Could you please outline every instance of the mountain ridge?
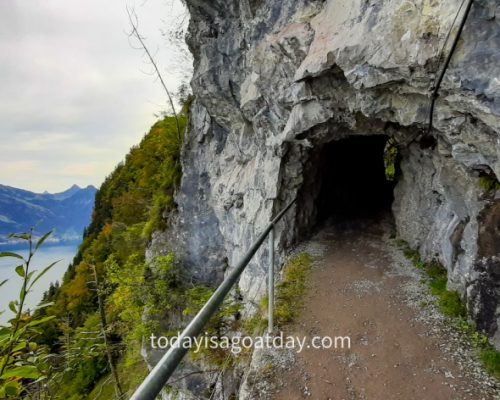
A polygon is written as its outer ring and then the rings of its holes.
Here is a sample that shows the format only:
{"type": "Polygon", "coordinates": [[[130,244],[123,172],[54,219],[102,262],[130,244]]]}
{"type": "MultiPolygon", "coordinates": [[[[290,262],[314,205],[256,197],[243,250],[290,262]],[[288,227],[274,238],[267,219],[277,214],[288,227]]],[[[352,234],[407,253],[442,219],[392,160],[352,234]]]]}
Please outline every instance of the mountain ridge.
{"type": "Polygon", "coordinates": [[[51,230],[55,231],[51,237],[51,243],[71,242],[81,240],[83,231],[90,221],[97,189],[92,185],[82,188],[75,184],[66,190],[56,193],[38,193],[27,190],[0,184],[0,245],[13,244],[7,238],[9,234],[26,231],[33,227],[35,236],[40,235],[51,230]]]}

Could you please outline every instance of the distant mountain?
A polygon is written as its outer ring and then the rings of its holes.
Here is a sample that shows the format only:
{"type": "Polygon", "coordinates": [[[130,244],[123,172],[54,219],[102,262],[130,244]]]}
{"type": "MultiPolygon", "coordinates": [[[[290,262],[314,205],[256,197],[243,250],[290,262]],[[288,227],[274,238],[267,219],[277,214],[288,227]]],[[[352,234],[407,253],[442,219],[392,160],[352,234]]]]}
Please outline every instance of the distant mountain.
{"type": "Polygon", "coordinates": [[[53,229],[52,242],[58,242],[77,241],[81,240],[84,228],[90,223],[94,203],[96,188],[92,186],[81,188],[76,185],[60,193],[51,194],[46,192],[40,194],[3,185],[0,185],[0,244],[4,244],[9,233],[24,232],[35,226],[35,233],[39,235],[53,229]]]}

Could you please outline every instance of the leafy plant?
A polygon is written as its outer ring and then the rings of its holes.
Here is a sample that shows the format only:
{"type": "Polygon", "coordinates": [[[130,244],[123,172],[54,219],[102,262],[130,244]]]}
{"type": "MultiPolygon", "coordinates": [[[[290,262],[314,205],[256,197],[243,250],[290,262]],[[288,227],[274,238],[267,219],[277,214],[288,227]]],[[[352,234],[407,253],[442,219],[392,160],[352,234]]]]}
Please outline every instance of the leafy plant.
{"type": "MultiPolygon", "coordinates": [[[[46,348],[37,344],[34,339],[40,334],[44,324],[55,318],[51,315],[38,318],[34,317],[24,310],[27,297],[36,282],[55,265],[57,261],[44,268],[39,272],[31,269],[33,257],[52,232],[48,232],[34,243],[33,228],[29,233],[11,234],[8,238],[14,238],[26,242],[28,249],[27,259],[18,253],[10,252],[0,252],[0,258],[6,257],[11,258],[21,263],[15,267],[15,271],[22,281],[19,298],[9,303],[9,309],[14,313],[14,317],[9,321],[8,325],[0,327],[0,398],[17,398],[29,390],[28,383],[38,383],[47,379],[50,372],[49,355],[46,348]]],[[[49,306],[50,302],[38,306],[39,309],[49,306]]],[[[5,279],[0,286],[6,284],[5,279]]]]}

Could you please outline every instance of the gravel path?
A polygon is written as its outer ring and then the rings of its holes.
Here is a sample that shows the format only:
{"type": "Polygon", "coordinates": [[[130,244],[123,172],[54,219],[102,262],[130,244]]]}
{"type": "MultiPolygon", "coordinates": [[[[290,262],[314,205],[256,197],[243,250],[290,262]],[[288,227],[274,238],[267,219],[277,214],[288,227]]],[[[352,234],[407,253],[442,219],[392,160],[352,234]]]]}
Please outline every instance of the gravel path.
{"type": "Polygon", "coordinates": [[[300,336],[350,336],[351,349],[305,349],[299,355],[293,351],[274,350],[265,354],[256,354],[249,386],[257,388],[248,398],[284,400],[307,398],[316,399],[399,399],[458,399],[500,399],[500,384],[483,371],[466,339],[439,313],[427,288],[422,282],[421,272],[414,268],[389,237],[390,225],[383,220],[375,223],[343,226],[341,232],[327,227],[297,250],[310,252],[314,260],[303,308],[295,322],[285,329],[285,333],[300,336]],[[265,364],[265,373],[259,372],[265,364]]]}

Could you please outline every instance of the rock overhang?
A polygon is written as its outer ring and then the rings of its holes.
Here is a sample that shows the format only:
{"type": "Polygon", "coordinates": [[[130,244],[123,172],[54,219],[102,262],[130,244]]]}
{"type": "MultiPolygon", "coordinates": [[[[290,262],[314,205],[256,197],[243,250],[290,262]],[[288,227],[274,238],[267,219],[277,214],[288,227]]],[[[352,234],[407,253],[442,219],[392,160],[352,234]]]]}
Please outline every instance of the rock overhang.
{"type": "MultiPolygon", "coordinates": [[[[324,143],[353,135],[384,134],[395,138],[401,148],[401,178],[396,188],[393,210],[399,235],[419,249],[425,258],[438,258],[449,271],[449,287],[457,289],[468,300],[470,316],[488,328],[491,337],[495,337],[499,312],[483,312],[480,305],[485,296],[499,304],[500,295],[494,274],[488,272],[498,254],[480,255],[481,230],[491,231],[481,214],[498,203],[494,193],[487,193],[479,186],[479,176],[486,172],[500,178],[500,119],[498,110],[500,65],[499,10],[495,0],[482,0],[475,3],[455,56],[445,77],[436,107],[434,127],[436,146],[422,149],[417,140],[428,122],[429,92],[438,68],[443,44],[460,4],[460,0],[430,1],[391,1],[370,3],[358,1],[282,1],[234,1],[222,3],[187,0],[192,18],[189,41],[195,60],[195,73],[192,84],[196,98],[183,151],[184,178],[179,195],[180,215],[176,231],[184,238],[179,250],[188,265],[200,275],[217,280],[223,275],[222,264],[234,265],[259,232],[281,206],[310,184],[310,154],[324,143]],[[195,258],[194,254],[208,252],[211,256],[195,258]],[[201,230],[209,230],[209,237],[203,236],[201,230]]],[[[277,229],[278,248],[282,251],[300,238],[300,224],[310,224],[315,204],[299,204],[277,229]]],[[[248,299],[261,292],[265,286],[265,252],[261,252],[244,274],[240,286],[248,299]]]]}

